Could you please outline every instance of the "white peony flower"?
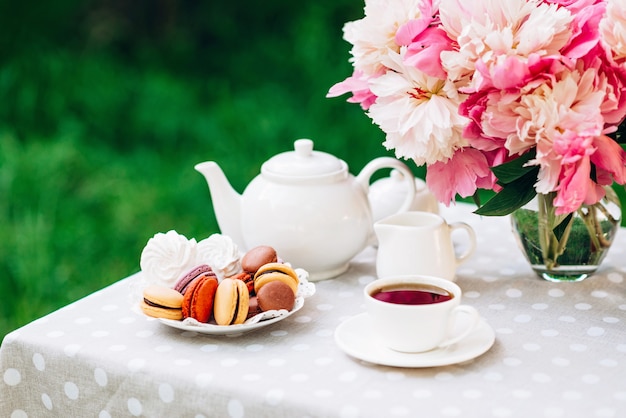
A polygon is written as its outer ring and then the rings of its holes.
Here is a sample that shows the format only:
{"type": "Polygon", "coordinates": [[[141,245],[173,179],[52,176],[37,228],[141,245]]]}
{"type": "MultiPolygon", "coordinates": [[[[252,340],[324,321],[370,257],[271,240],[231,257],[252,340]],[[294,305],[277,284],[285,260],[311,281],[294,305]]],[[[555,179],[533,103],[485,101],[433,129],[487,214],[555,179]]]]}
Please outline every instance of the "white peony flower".
{"type": "Polygon", "coordinates": [[[626,59],[626,0],[607,0],[606,13],[599,25],[602,41],[613,51],[616,59],[626,59]]]}
{"type": "Polygon", "coordinates": [[[220,281],[225,277],[229,277],[242,271],[239,251],[237,246],[231,238],[227,236],[219,234],[214,234],[209,237],[199,242],[197,246],[197,264],[208,264],[212,269],[220,281]]]}
{"type": "Polygon", "coordinates": [[[149,283],[172,287],[181,275],[185,273],[197,265],[196,242],[194,238],[190,240],[173,230],[171,230],[166,233],[157,233],[148,241],[141,254],[140,265],[141,269],[149,283]]]}

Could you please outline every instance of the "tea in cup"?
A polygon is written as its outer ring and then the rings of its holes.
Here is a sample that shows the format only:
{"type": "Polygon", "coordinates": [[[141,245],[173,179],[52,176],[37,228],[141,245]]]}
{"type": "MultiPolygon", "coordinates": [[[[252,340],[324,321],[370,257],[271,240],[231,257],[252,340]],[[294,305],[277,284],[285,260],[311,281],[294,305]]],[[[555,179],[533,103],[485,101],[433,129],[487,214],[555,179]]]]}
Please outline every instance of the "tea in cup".
{"type": "Polygon", "coordinates": [[[457,266],[468,259],[474,252],[476,245],[475,232],[471,226],[462,222],[447,223],[440,215],[428,212],[411,211],[390,216],[375,223],[374,228],[378,241],[378,249],[376,263],[377,276],[381,278],[404,275],[426,275],[440,277],[450,280],[455,280],[457,266]],[[463,231],[466,236],[467,245],[463,253],[457,254],[452,241],[452,234],[456,231],[463,231]]]}
{"type": "Polygon", "coordinates": [[[414,276],[400,276],[376,280],[368,284],[364,289],[365,307],[372,323],[372,330],[384,345],[393,350],[410,353],[418,353],[449,346],[462,340],[476,329],[480,321],[480,316],[474,307],[461,304],[462,291],[458,285],[446,279],[428,276],[412,275],[414,276]],[[463,329],[458,330],[458,315],[465,315],[470,319],[462,322],[463,329]]]}

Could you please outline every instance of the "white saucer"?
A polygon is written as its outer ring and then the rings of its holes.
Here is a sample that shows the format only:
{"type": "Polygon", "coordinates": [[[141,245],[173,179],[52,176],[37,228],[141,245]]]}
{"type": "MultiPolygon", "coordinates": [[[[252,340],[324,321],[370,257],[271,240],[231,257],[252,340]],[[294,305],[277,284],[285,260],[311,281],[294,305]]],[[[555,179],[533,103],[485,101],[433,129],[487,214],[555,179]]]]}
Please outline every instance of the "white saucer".
{"type": "Polygon", "coordinates": [[[350,356],[375,364],[398,367],[417,368],[444,366],[459,363],[473,359],[485,353],[493,344],[495,340],[495,332],[482,318],[478,328],[461,341],[448,347],[421,353],[405,353],[392,350],[383,345],[372,333],[368,315],[363,313],[350,318],[339,325],[335,332],[335,340],[339,347],[350,356]]]}

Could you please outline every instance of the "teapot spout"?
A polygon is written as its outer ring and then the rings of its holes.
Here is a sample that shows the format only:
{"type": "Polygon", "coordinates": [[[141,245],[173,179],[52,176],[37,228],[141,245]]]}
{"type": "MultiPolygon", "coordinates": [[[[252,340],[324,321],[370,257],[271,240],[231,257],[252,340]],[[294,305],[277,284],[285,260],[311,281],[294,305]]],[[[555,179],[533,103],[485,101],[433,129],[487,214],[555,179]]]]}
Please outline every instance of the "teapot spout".
{"type": "Polygon", "coordinates": [[[194,168],[204,176],[208,184],[215,214],[221,233],[228,236],[241,248],[245,248],[245,244],[241,226],[241,210],[242,200],[241,195],[234,190],[221,169],[216,162],[210,161],[197,164],[194,168]]]}

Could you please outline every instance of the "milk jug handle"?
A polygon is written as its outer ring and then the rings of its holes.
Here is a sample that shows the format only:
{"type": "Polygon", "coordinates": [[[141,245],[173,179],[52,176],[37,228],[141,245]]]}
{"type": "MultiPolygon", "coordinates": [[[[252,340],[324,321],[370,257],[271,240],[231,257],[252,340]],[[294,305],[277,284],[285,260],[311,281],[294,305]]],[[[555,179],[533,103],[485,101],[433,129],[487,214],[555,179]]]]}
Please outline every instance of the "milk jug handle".
{"type": "Polygon", "coordinates": [[[356,178],[356,179],[367,195],[369,192],[370,180],[372,175],[378,170],[386,168],[396,169],[403,175],[404,181],[408,182],[408,193],[399,209],[396,213],[401,213],[409,210],[415,198],[416,190],[414,176],[407,165],[397,159],[390,157],[379,157],[366,164],[356,178]]]}

